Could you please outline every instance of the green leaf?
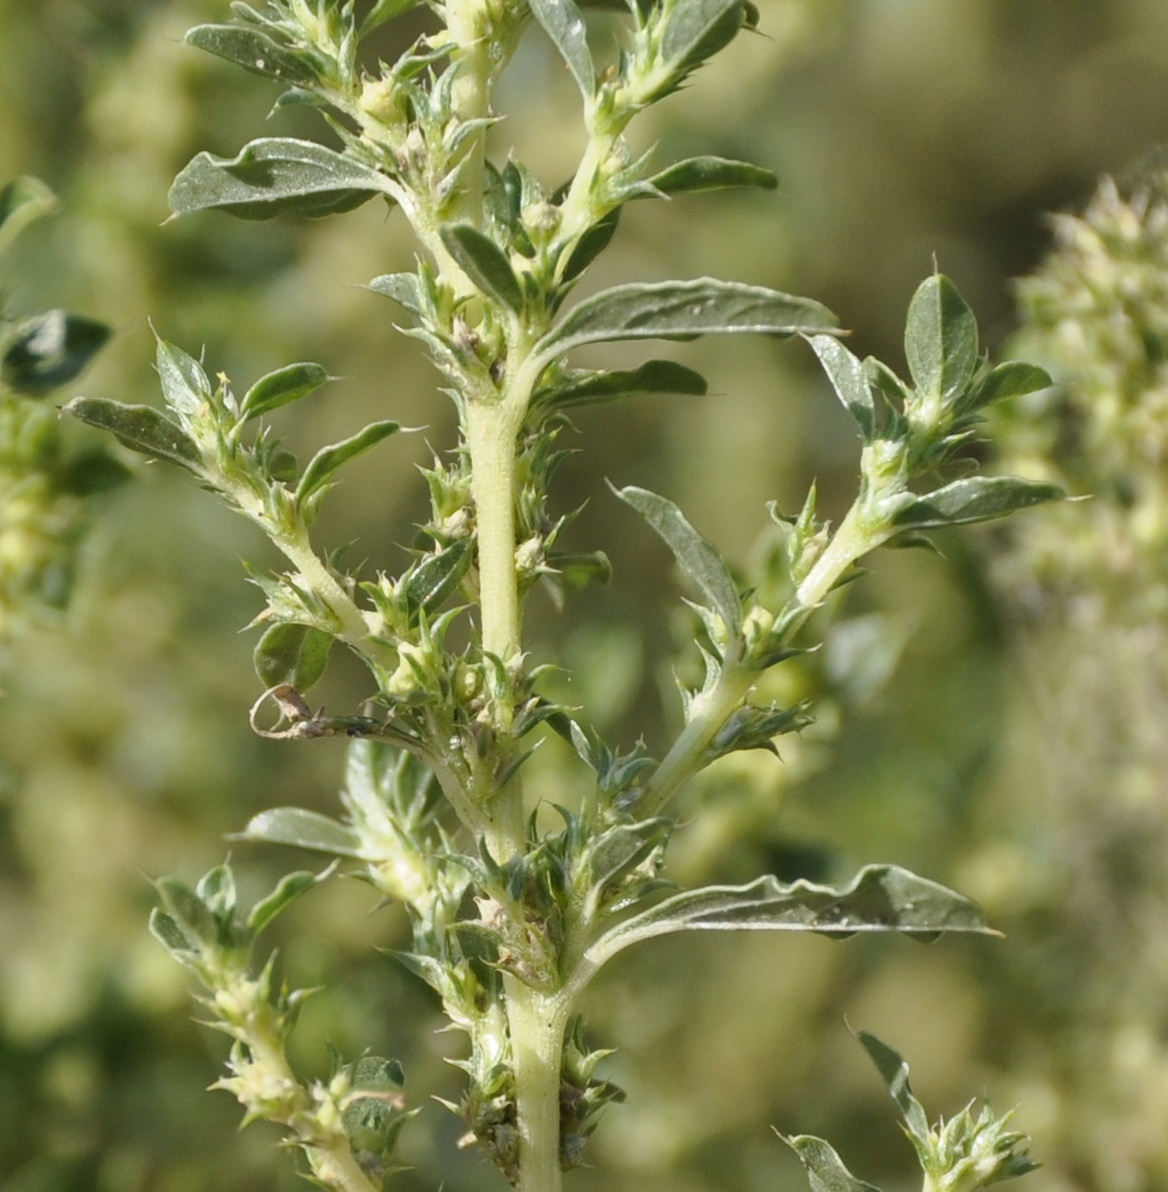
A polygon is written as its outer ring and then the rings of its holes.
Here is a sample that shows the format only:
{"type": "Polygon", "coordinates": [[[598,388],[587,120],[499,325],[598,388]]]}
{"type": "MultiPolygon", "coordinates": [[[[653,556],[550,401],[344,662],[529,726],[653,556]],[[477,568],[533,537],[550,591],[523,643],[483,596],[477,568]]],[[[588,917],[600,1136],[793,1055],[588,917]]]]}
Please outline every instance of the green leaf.
{"type": "Polygon", "coordinates": [[[623,285],[602,291],[576,305],[565,318],[536,344],[534,354],[545,361],[576,347],[592,343],[655,338],[689,338],[705,334],[753,332],[783,336],[834,330],[836,319],[829,310],[817,302],[757,286],[702,278],[691,281],[623,285]]]}
{"type": "Polygon", "coordinates": [[[176,178],[169,193],[170,208],[178,215],[217,208],[244,219],[266,219],[285,212],[314,217],[350,210],[384,190],[384,179],[377,171],[314,142],[285,138],[262,138],[249,143],[234,159],[219,158],[205,152],[192,159],[176,178]]]}
{"type": "Polygon", "coordinates": [[[154,884],[161,898],[166,912],[194,949],[201,945],[214,948],[221,942],[219,925],[211,911],[192,889],[175,879],[161,878],[154,884]]]}
{"type": "Polygon", "coordinates": [[[267,688],[287,684],[302,694],[317,682],[324,672],[334,640],[332,636],[314,627],[298,624],[284,623],[268,627],[255,648],[253,659],[257,675],[267,688]]]}
{"type": "Polygon", "coordinates": [[[360,28],[360,37],[364,35],[385,22],[417,6],[422,0],[378,0],[362,22],[360,28]]]}
{"type": "Polygon", "coordinates": [[[332,872],[331,867],[322,874],[318,875],[309,872],[301,871],[291,873],[282,878],[274,890],[266,897],[255,904],[248,916],[247,925],[251,932],[257,934],[262,930],[292,903],[320,882],[332,872]]]}
{"type": "Polygon", "coordinates": [[[668,195],[679,193],[692,193],[742,187],[758,187],[770,190],[777,189],[779,179],[770,171],[754,164],[713,156],[699,156],[675,163],[646,181],[657,190],[668,195]]]}
{"type": "Polygon", "coordinates": [[[737,588],[722,557],[713,546],[690,525],[677,506],[663,497],[643,489],[630,486],[615,491],[620,498],[639,512],[670,548],[683,572],[721,617],[731,637],[737,636],[742,626],[742,607],[737,588]]]}
{"type": "Polygon", "coordinates": [[[563,270],[564,281],[571,281],[579,276],[608,246],[614,237],[619,224],[621,209],[618,205],[586,230],[577,241],[563,270]]]}
{"type": "Polygon", "coordinates": [[[780,1135],[783,1141],[794,1150],[806,1169],[813,1192],[881,1192],[877,1187],[852,1176],[834,1149],[825,1141],[817,1137],[805,1135],[790,1137],[780,1135]]]}
{"type": "Polygon", "coordinates": [[[172,916],[156,907],[151,910],[149,921],[150,931],[166,950],[182,962],[186,963],[193,951],[192,945],[193,941],[189,939],[172,916]]]}
{"type": "Polygon", "coordinates": [[[521,287],[504,253],[490,238],[469,224],[443,225],[440,231],[441,239],[455,261],[478,287],[498,303],[518,312],[523,309],[524,301],[521,287]]]}
{"type": "Polygon", "coordinates": [[[234,913],[237,899],[234,877],[228,865],[218,865],[208,872],[199,882],[196,888],[196,894],[216,917],[229,919],[234,913]]]}
{"type": "Polygon", "coordinates": [[[391,298],[413,314],[420,316],[423,306],[419,277],[411,273],[395,273],[378,276],[369,283],[368,288],[375,292],[391,298]]]}
{"type": "Polygon", "coordinates": [[[806,931],[841,938],[863,932],[898,932],[928,941],[945,932],[990,933],[978,906],[950,889],[896,866],[880,865],[865,867],[848,886],[841,889],[800,881],[788,885],[769,875],[743,886],[712,886],[680,893],[615,925],[602,934],[585,952],[584,963],[588,976],[622,950],[637,942],[661,935],[694,930],[767,930],[806,931]]]}
{"type": "Polygon", "coordinates": [[[855,422],[865,443],[872,443],[876,434],[876,407],[873,393],[862,361],[847,349],[837,338],[827,335],[808,336],[808,342],[816,354],[839,398],[855,422]]]}
{"type": "Polygon", "coordinates": [[[320,71],[307,54],[281,46],[260,31],[231,25],[203,24],[190,29],[184,38],[188,44],[241,66],[254,73],[277,79],[290,85],[311,86],[320,82],[320,71]]]}
{"type": "Polygon", "coordinates": [[[1012,361],[997,365],[974,385],[959,397],[954,406],[960,414],[975,411],[998,401],[1019,397],[1048,388],[1055,382],[1043,368],[1024,362],[1012,361]]]}
{"type": "Polygon", "coordinates": [[[202,460],[198,447],[192,439],[160,411],[152,407],[124,404],[105,399],[76,398],[63,407],[63,411],[94,427],[111,432],[127,448],[150,457],[178,464],[197,474],[202,473],[202,460]]]}
{"type": "Polygon", "coordinates": [[[54,210],[58,203],[51,189],[39,179],[29,176],[20,176],[6,184],[0,191],[0,251],[7,247],[29,224],[54,210]]]}
{"type": "Polygon", "coordinates": [[[869,1032],[859,1031],[855,1036],[865,1049],[877,1068],[890,1094],[900,1109],[909,1132],[919,1141],[927,1144],[931,1135],[926,1112],[913,1093],[909,1081],[909,1066],[899,1053],[869,1032]]]}
{"type": "Polygon", "coordinates": [[[557,407],[567,407],[609,402],[633,396],[657,394],[704,395],[708,389],[707,381],[697,372],[677,363],[661,360],[651,360],[634,370],[582,372],[569,375],[553,386],[536,394],[536,400],[557,407]]]}
{"type": "Polygon", "coordinates": [[[319,813],[295,807],[281,807],[267,810],[252,818],[238,838],[244,840],[280,844],[338,855],[359,858],[363,855],[360,837],[353,829],[319,813]]]}
{"type": "Polygon", "coordinates": [[[332,378],[322,366],[315,363],[304,362],[291,364],[268,374],[256,382],[246,393],[241,404],[241,420],[249,420],[309,395],[332,378]]]}
{"type": "Polygon", "coordinates": [[[950,279],[936,273],[920,285],[911,301],[906,322],[905,349],[911,375],[918,390],[923,394],[946,401],[962,390],[973,376],[978,360],[978,333],[976,319],[950,279]]]}
{"type": "Polygon", "coordinates": [[[373,423],[351,437],[321,449],[310,460],[296,488],[295,498],[298,505],[303,507],[309,499],[331,481],[332,476],[342,465],[361,454],[400,429],[399,423],[386,420],[373,423]]]}
{"type": "Polygon", "coordinates": [[[548,35],[567,65],[586,101],[592,98],[596,90],[594,62],[587,42],[585,22],[575,0],[528,0],[532,14],[548,35]]]}
{"type": "Polygon", "coordinates": [[[110,337],[110,329],[100,322],[60,310],[53,310],[29,318],[17,324],[4,339],[0,367],[0,380],[13,391],[28,396],[40,396],[73,380],[82,372],[110,337]]]}
{"type": "Polygon", "coordinates": [[[672,6],[672,13],[661,39],[662,57],[677,68],[688,73],[726,46],[737,34],[743,25],[745,16],[743,0],[689,0],[672,6]]]}
{"type": "Polygon", "coordinates": [[[976,523],[1000,518],[1022,509],[1063,498],[1065,494],[1058,486],[1012,477],[993,477],[973,476],[953,482],[927,495],[915,497],[905,493],[905,503],[892,517],[892,525],[898,529],[913,530],[976,523]]]}
{"type": "Polygon", "coordinates": [[[211,385],[203,368],[197,360],[181,349],[159,338],[156,345],[156,367],[166,402],[186,422],[197,419],[212,397],[211,385]]]}
{"type": "Polygon", "coordinates": [[[404,601],[411,623],[415,623],[421,611],[432,612],[451,594],[457,589],[470,564],[471,550],[469,540],[462,539],[457,541],[438,554],[429,556],[414,569],[405,584],[404,601]]]}

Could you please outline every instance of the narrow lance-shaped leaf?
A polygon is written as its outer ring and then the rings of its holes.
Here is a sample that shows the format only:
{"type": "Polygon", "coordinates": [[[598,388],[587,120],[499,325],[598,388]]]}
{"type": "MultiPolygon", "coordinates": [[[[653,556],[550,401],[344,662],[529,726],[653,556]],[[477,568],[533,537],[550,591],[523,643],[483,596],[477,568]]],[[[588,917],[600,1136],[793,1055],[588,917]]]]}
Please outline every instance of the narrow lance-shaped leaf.
{"type": "Polygon", "coordinates": [[[876,407],[873,393],[862,361],[852,353],[835,337],[826,335],[808,336],[808,342],[816,354],[840,400],[853,418],[865,443],[873,442],[876,432],[876,407]]]}
{"type": "Polygon", "coordinates": [[[13,241],[26,226],[57,208],[57,201],[51,189],[41,180],[31,176],[20,176],[0,188],[0,252],[13,241]]]}
{"type": "Polygon", "coordinates": [[[353,209],[377,193],[385,193],[384,180],[375,170],[314,142],[285,138],[261,138],[250,143],[233,159],[219,158],[205,152],[196,156],[178,175],[169,192],[170,209],[180,215],[211,209],[220,209],[241,218],[267,219],[285,211],[315,217],[353,209]]]}
{"type": "Polygon", "coordinates": [[[442,241],[456,262],[477,286],[497,302],[517,312],[523,309],[523,295],[518,281],[504,253],[491,239],[469,224],[444,225],[440,230],[442,241]]]}
{"type": "Polygon", "coordinates": [[[255,904],[247,918],[247,926],[254,933],[260,932],[292,903],[331,874],[333,870],[331,866],[321,874],[299,871],[285,875],[271,893],[255,904]]]}
{"type": "Polygon", "coordinates": [[[895,932],[930,941],[945,932],[991,933],[979,908],[972,901],[943,886],[896,866],[881,865],[865,867],[848,886],[841,889],[800,881],[787,884],[770,875],[743,886],[713,886],[680,893],[607,929],[586,951],[578,980],[581,985],[609,959],[632,944],[661,935],[694,930],[761,930],[806,931],[840,938],[863,932],[895,932]]]}
{"type": "Polygon", "coordinates": [[[353,829],[319,813],[295,807],[281,807],[267,810],[253,817],[239,835],[238,839],[287,845],[342,856],[358,858],[362,856],[361,840],[353,829]]]}
{"type": "Polygon", "coordinates": [[[869,1032],[861,1031],[856,1033],[856,1038],[865,1049],[877,1068],[890,1094],[900,1110],[910,1133],[919,1141],[926,1142],[931,1136],[926,1112],[913,1093],[909,1080],[909,1065],[897,1051],[869,1032]]]}
{"type": "Polygon", "coordinates": [[[589,343],[657,338],[693,338],[704,334],[759,333],[786,336],[799,333],[832,332],[837,324],[834,315],[820,303],[758,286],[703,278],[690,281],[624,285],[605,290],[577,304],[536,346],[533,355],[543,362],[572,349],[589,343]]]}
{"type": "Polygon", "coordinates": [[[248,420],[267,413],[311,394],[332,378],[320,364],[301,362],[288,365],[264,376],[247,391],[241,403],[241,419],[248,420]]]}
{"type": "Polygon", "coordinates": [[[190,29],[184,38],[188,44],[238,65],[254,73],[277,79],[290,85],[311,86],[320,81],[320,72],[307,54],[280,45],[260,31],[232,25],[204,24],[190,29]]]}
{"type": "Polygon", "coordinates": [[[848,1170],[835,1150],[823,1139],[807,1135],[788,1137],[780,1135],[783,1141],[795,1151],[806,1170],[813,1192],[881,1192],[876,1186],[856,1178],[848,1170]]]}
{"type": "Polygon", "coordinates": [[[997,365],[959,397],[954,406],[959,413],[973,412],[997,401],[1023,396],[1050,387],[1054,383],[1049,374],[1040,367],[1020,361],[1011,361],[997,365]]]}
{"type": "Polygon", "coordinates": [[[771,190],[778,188],[778,178],[769,170],[750,163],[706,155],[679,161],[647,180],[655,190],[668,195],[680,193],[693,193],[731,188],[756,187],[771,190]]]}
{"type": "Polygon", "coordinates": [[[664,498],[647,490],[630,486],[615,491],[616,495],[639,512],[670,548],[684,574],[702,593],[714,611],[720,615],[731,637],[738,635],[742,625],[742,607],[737,588],[722,557],[713,546],[693,528],[676,505],[664,498]]]}
{"type": "Polygon", "coordinates": [[[413,314],[417,315],[421,313],[423,305],[420,283],[416,274],[406,273],[396,273],[377,276],[369,283],[368,288],[375,292],[391,298],[413,314]]]}
{"type": "Polygon", "coordinates": [[[361,24],[360,33],[363,36],[378,26],[418,5],[422,0],[378,0],[366,16],[361,24]]]}
{"type": "Polygon", "coordinates": [[[330,482],[333,475],[341,466],[399,430],[399,423],[387,420],[373,423],[354,435],[340,442],[323,448],[315,454],[308,464],[297,486],[295,495],[298,505],[302,506],[324,486],[330,482]]]}
{"type": "Polygon", "coordinates": [[[105,399],[76,398],[63,407],[64,411],[95,427],[111,432],[126,447],[144,455],[178,464],[197,474],[201,472],[202,459],[197,445],[186,433],[155,408],[139,405],[129,405],[105,399]]]}
{"type": "Polygon", "coordinates": [[[581,13],[574,0],[528,0],[532,14],[548,35],[571,72],[585,100],[590,100],[595,92],[595,67],[587,41],[585,24],[581,13]]]}
{"type": "Polygon", "coordinates": [[[416,621],[420,611],[431,612],[439,607],[442,602],[456,590],[469,566],[471,553],[469,541],[463,539],[455,542],[440,553],[425,558],[411,574],[405,584],[404,597],[406,608],[412,621],[416,621]]]}
{"type": "Polygon", "coordinates": [[[1062,499],[1066,494],[1056,485],[1010,477],[991,477],[975,476],[956,481],[924,496],[908,497],[892,518],[892,524],[896,529],[915,530],[975,523],[997,519],[1031,506],[1062,499]]]}
{"type": "Polygon", "coordinates": [[[587,371],[570,375],[535,395],[535,401],[544,402],[557,408],[607,402],[634,396],[655,394],[704,395],[708,390],[708,383],[698,372],[671,361],[651,360],[635,369],[627,371],[587,371]]]}
{"type": "Polygon", "coordinates": [[[911,375],[916,386],[924,395],[949,400],[969,382],[977,365],[978,351],[978,331],[975,317],[951,280],[943,275],[935,274],[920,285],[911,301],[906,322],[905,349],[911,375]]]}

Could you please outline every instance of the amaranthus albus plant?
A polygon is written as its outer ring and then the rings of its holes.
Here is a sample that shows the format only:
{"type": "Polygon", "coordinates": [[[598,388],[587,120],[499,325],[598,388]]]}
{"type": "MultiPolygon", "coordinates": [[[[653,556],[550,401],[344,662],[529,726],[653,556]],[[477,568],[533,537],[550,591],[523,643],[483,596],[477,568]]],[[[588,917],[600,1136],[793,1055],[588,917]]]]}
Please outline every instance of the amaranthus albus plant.
{"type": "MultiPolygon", "coordinates": [[[[763,287],[707,278],[627,283],[575,297],[592,261],[614,240],[623,206],[731,187],[775,187],[773,174],[753,164],[707,156],[666,163],[632,153],[625,134],[640,114],[688,84],[700,66],[761,19],[748,0],[434,0],[435,27],[392,63],[367,61],[361,43],[417,0],[270,0],[257,8],[235,2],[232,23],[196,26],[187,41],[279,84],[278,103],[315,106],[331,134],[331,144],[281,137],[257,138],[228,160],[201,153],[178,174],[169,199],[178,216],[214,209],[247,219],[332,215],[375,200],[409,223],[419,245],[417,270],[371,278],[368,288],[427,350],[458,416],[459,440],[425,472],[432,511],[406,567],[359,570],[313,539],[314,520],[345,464],[403,429],[382,420],[298,463],[273,436],[267,417],[328,382],[324,365],[294,362],[236,392],[229,380],[164,340],[156,351],[165,409],[79,397],[68,408],[137,452],[181,466],[264,532],[286,558],[286,571],[251,575],[266,597],[254,659],[263,690],[251,713],[255,730],[274,739],[352,738],[340,820],[285,806],[254,817],[241,835],[327,853],[408,909],[414,942],[398,959],[436,991],[452,1024],[467,1034],[466,1091],[455,1109],[504,1178],[523,1192],[554,1192],[583,1154],[603,1109],[624,1095],[601,1074],[579,1015],[581,995],[601,967],[629,946],[661,934],[701,930],[810,931],[837,938],[877,930],[920,938],[988,930],[977,907],[953,891],[893,865],[868,866],[841,888],[763,876],[745,885],[678,890],[662,876],[678,792],[698,773],[734,750],[764,749],[810,722],[810,708],[772,706],[754,695],[765,672],[815,645],[825,603],[877,546],[921,544],[929,530],[993,519],[1060,496],[1054,485],[979,475],[964,451],[990,402],[1048,385],[1043,370],[1020,362],[991,366],[980,350],[975,318],[950,280],[935,273],[917,290],[906,319],[907,378],[844,347],[837,318],[820,303],[763,287]],[[579,367],[573,354],[585,345],[748,333],[806,341],[854,422],[861,441],[857,497],[837,527],[820,519],[814,490],[794,517],[770,508],[771,565],[745,584],[669,498],[631,485],[613,490],[673,551],[696,613],[704,680],[680,687],[681,727],[662,754],[602,739],[583,708],[563,706],[544,693],[547,666],[528,652],[522,621],[533,588],[609,577],[604,553],[566,553],[551,484],[572,410],[647,394],[704,394],[707,381],[684,365],[655,357],[627,371],[579,367]],[[488,156],[495,86],[529,27],[548,37],[579,91],[585,148],[572,176],[561,183],[516,160],[488,156]],[[368,703],[338,715],[314,709],[307,695],[339,645],[368,668],[368,703]],[[562,739],[592,776],[582,801],[525,782],[524,762],[548,735],[562,739]],[[584,13],[601,8],[624,13],[623,43],[615,60],[598,67],[584,13]]],[[[249,911],[238,907],[231,869],[222,865],[196,885],[162,879],[154,933],[202,981],[208,1013],[234,1041],[224,1086],[241,1100],[248,1116],[283,1123],[317,1184],[346,1192],[380,1189],[392,1173],[394,1141],[408,1117],[399,1064],[371,1056],[336,1061],[329,1080],[304,1081],[284,1051],[303,994],[276,981],[271,961],[255,966],[255,937],[288,904],[334,871],[293,873],[249,911]]],[[[1016,1134],[979,1117],[930,1150],[932,1186],[970,1188],[1025,1169],[1016,1134]],[[989,1131],[997,1161],[942,1178],[989,1131]]],[[[834,1187],[826,1157],[811,1173],[834,1187]]]]}

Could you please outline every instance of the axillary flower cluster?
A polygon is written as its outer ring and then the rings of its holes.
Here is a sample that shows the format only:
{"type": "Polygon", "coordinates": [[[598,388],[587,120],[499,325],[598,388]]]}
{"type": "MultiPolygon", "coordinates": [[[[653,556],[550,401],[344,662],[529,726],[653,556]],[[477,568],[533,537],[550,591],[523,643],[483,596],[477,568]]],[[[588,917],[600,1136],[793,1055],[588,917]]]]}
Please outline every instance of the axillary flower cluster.
{"type": "MultiPolygon", "coordinates": [[[[188,42],[279,84],[278,106],[308,103],[323,115],[332,143],[277,137],[255,139],[229,160],[201,152],[178,175],[169,198],[176,215],[218,210],[246,219],[339,213],[378,200],[408,220],[421,250],[416,271],[373,277],[368,286],[427,350],[458,413],[459,441],[425,473],[432,513],[408,566],[396,573],[351,571],[312,540],[318,510],[346,463],[401,430],[382,420],[298,463],[275,439],[268,419],[329,380],[323,365],[299,362],[267,374],[239,396],[182,349],[158,342],[164,409],[77,398],[69,409],[143,455],[180,465],[261,529],[285,556],[286,570],[253,576],[267,598],[254,660],[264,690],[252,719],[261,732],[295,738],[343,735],[353,739],[339,820],[288,806],[256,816],[242,835],[327,853],[409,911],[413,946],[396,958],[436,991],[451,1022],[469,1036],[466,1092],[454,1109],[505,1179],[526,1192],[556,1192],[619,1089],[601,1076],[578,1013],[581,993],[606,961],[642,939],[690,930],[774,929],[839,937],[884,930],[919,938],[988,930],[976,906],[954,892],[892,865],[869,866],[839,888],[764,876],[746,885],[679,890],[662,877],[675,794],[697,773],[734,750],[761,749],[807,723],[811,711],[756,702],[761,675],[814,643],[808,622],[875,546],[923,541],[928,530],[996,518],[1060,495],[1053,485],[977,475],[963,452],[991,402],[1046,386],[1046,373],[1024,363],[988,364],[972,313],[947,277],[928,277],[911,302],[906,331],[909,380],[843,346],[834,314],[815,301],[755,285],[707,278],[623,283],[574,300],[578,282],[617,233],[623,206],[731,187],[775,187],[769,170],[710,155],[665,164],[631,153],[624,133],[642,112],[684,86],[701,65],[761,18],[748,0],[460,0],[428,4],[437,24],[391,64],[366,62],[361,43],[417,0],[319,0],[273,0],[257,8],[236,2],[233,22],[192,28],[188,42]],[[588,345],[741,333],[806,339],[856,426],[862,445],[857,502],[834,530],[817,515],[814,491],[795,518],[772,512],[771,532],[782,545],[762,601],[668,498],[634,486],[616,492],[672,550],[698,614],[705,680],[681,691],[682,727],[662,755],[605,741],[582,709],[561,706],[545,694],[545,670],[525,652],[522,609],[533,588],[609,578],[605,554],[567,552],[549,491],[573,410],[647,393],[704,394],[707,381],[692,369],[658,357],[621,371],[576,366],[573,353],[588,345]],[[586,146],[572,178],[552,184],[512,157],[497,163],[487,153],[495,85],[528,27],[549,39],[579,91],[586,146]],[[314,712],[306,695],[339,645],[366,664],[370,702],[345,716],[314,712]],[[556,790],[524,789],[525,763],[540,739],[562,740],[591,775],[585,797],[567,806],[556,790]],[[614,62],[598,68],[585,15],[592,8],[624,13],[623,47],[614,62]]],[[[284,1054],[301,995],[276,983],[270,961],[253,977],[254,939],[277,913],[330,874],[293,873],[249,912],[237,906],[231,871],[220,866],[193,888],[164,879],[154,933],[202,981],[211,1018],[234,1039],[226,1087],[257,1117],[283,1123],[318,1185],[353,1192],[380,1189],[393,1172],[393,1145],[407,1116],[397,1064],[372,1057],[336,1062],[330,1081],[303,1082],[284,1054]]],[[[998,1133],[1005,1155],[1021,1136],[998,1133]]]]}

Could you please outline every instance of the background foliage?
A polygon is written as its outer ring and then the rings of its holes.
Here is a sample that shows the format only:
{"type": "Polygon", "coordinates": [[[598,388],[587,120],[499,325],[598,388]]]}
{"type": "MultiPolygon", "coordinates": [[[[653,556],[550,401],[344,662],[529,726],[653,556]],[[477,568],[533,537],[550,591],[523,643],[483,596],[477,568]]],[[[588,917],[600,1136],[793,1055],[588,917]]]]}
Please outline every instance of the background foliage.
{"type": "MultiPolygon", "coordinates": [[[[1168,1186],[1165,769],[1152,741],[1165,713],[1163,603],[1116,598],[1162,582],[1154,567],[1050,577],[1051,541],[983,535],[946,541],[944,560],[916,551],[882,556],[831,647],[792,679],[820,697],[820,723],[774,759],[744,753],[727,760],[690,796],[708,807],[674,845],[674,870],[688,882],[831,873],[891,859],[976,895],[1009,938],[916,949],[894,939],[836,948],[821,940],[664,940],[617,963],[592,992],[589,1014],[631,1104],[612,1113],[596,1140],[600,1170],[575,1174],[576,1187],[701,1192],[804,1187],[802,1172],[768,1127],[831,1137],[853,1170],[888,1187],[913,1179],[911,1157],[842,1017],[896,1042],[929,1109],[950,1112],[983,1088],[999,1107],[1017,1101],[1044,1167],[1029,1187],[1131,1192],[1168,1186]]],[[[236,1106],[203,1090],[219,1073],[222,1043],[190,1023],[186,979],[144,932],[152,873],[196,877],[224,855],[223,836],[272,803],[331,808],[342,760],[338,742],[278,744],[253,737],[244,715],[257,690],[243,627],[260,607],[236,562],[270,563],[261,541],[178,475],[147,467],[107,511],[70,616],[25,636],[8,659],[0,715],[0,1180],[4,1192],[185,1192],[300,1187],[260,1126],[235,1138],[236,1106]]],[[[781,196],[746,194],[628,212],[622,244],[588,284],[711,272],[816,296],[857,329],[851,348],[896,362],[905,303],[934,255],[974,307],[996,352],[1017,323],[1013,278],[1034,271],[1052,244],[1041,211],[1082,208],[1102,171],[1123,175],[1168,129],[1168,8],[1153,0],[766,0],[762,37],[742,37],[651,129],[673,156],[702,151],[759,161],[780,173],[781,196]]],[[[319,359],[344,380],[306,406],[288,436],[308,448],[383,416],[430,428],[360,463],[322,516],[374,556],[391,557],[425,507],[414,465],[448,440],[448,412],[420,355],[388,327],[387,305],[353,283],[410,264],[403,230],[371,207],[329,222],[247,225],[209,214],[162,227],[169,180],[197,149],[233,154],[271,103],[269,87],[179,43],[188,25],[224,15],[219,0],[0,0],[0,180],[34,172],[62,195],[65,213],[28,231],[7,262],[15,310],[66,306],[104,319],[117,333],[78,391],[154,404],[150,328],[222,365],[241,386],[290,359],[319,359]]],[[[613,586],[574,599],[567,618],[541,607],[535,648],[563,650],[587,696],[603,689],[612,727],[652,739],[671,711],[659,659],[673,631],[661,608],[681,609],[666,556],[601,484],[635,482],[668,494],[729,556],[747,557],[766,500],[791,508],[814,476],[828,513],[847,507],[855,436],[809,360],[765,342],[687,345],[680,354],[711,378],[714,395],[682,404],[651,400],[579,417],[581,454],[564,465],[564,507],[590,501],[572,531],[583,550],[604,545],[616,568],[613,586]]],[[[418,1085],[457,1089],[429,993],[371,947],[400,944],[404,926],[355,883],[331,882],[288,915],[283,960],[302,985],[328,982],[296,1038],[306,1067],[326,1068],[325,1030],[343,1051],[397,1054],[418,1085]]],[[[532,36],[506,82],[501,137],[555,180],[569,167],[576,94],[550,51],[532,36]]],[[[402,1188],[476,1188],[493,1178],[474,1154],[451,1153],[460,1125],[435,1105],[404,1134],[402,1188]]],[[[1026,293],[1030,351],[1063,376],[1084,367],[1067,349],[1057,294],[1090,292],[1108,317],[1106,259],[1026,293]]],[[[1014,456],[1099,492],[1099,470],[1052,454],[1024,412],[1005,428],[1014,456]]],[[[1059,513],[1059,544],[1113,540],[1077,506],[1059,513]]],[[[235,858],[260,890],[287,866],[268,851],[238,845],[235,858]]],[[[1161,279],[1167,252],[1136,245],[1142,287],[1161,279]]],[[[338,666],[320,696],[340,706],[355,675],[338,666]]],[[[1164,392],[1154,371],[1134,383],[1135,406],[1164,392]]],[[[272,133],[315,135],[293,112],[280,114],[272,133]]],[[[1065,428],[1081,414],[1031,411],[1065,428]]]]}

